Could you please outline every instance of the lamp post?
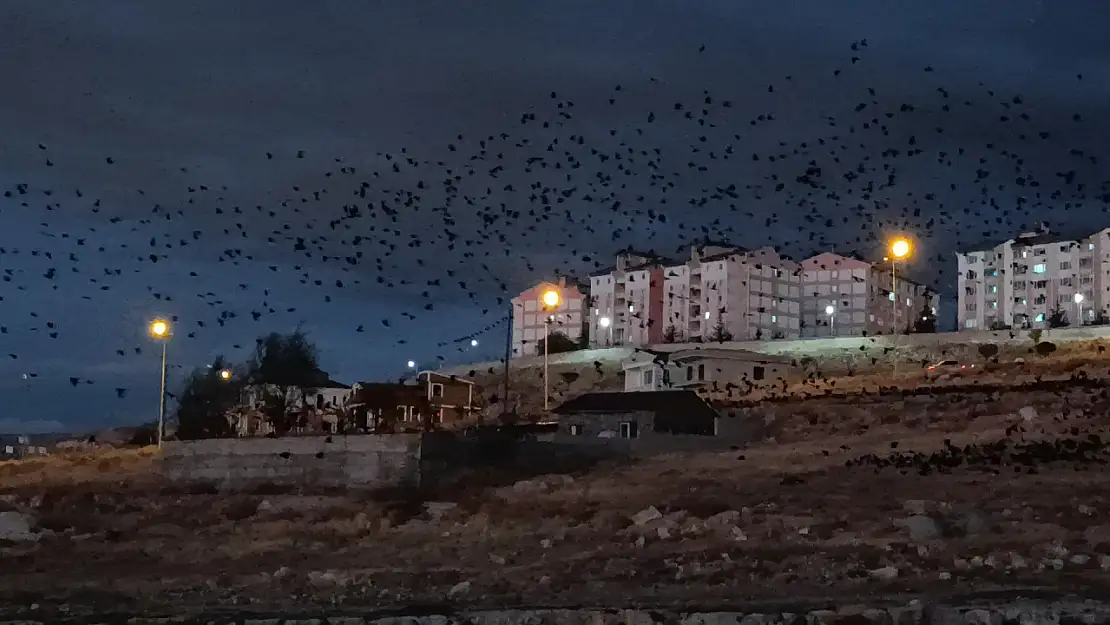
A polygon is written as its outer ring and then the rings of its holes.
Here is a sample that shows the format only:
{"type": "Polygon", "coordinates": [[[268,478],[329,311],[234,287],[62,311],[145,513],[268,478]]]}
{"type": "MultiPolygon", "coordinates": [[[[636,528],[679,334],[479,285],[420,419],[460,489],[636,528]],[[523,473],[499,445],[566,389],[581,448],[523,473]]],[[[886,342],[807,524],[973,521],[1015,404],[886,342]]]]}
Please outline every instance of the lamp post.
{"type": "Polygon", "coordinates": [[[1074,296],[1074,301],[1076,305],[1077,309],[1077,325],[1081,326],[1083,325],[1082,316],[1082,303],[1084,299],[1084,294],[1077,292],[1074,296]]]}
{"type": "Polygon", "coordinates": [[[832,305],[827,305],[825,309],[825,313],[829,318],[830,336],[833,337],[835,336],[835,314],[836,308],[832,305]]]}
{"type": "Polygon", "coordinates": [[[611,346],[612,331],[611,326],[611,320],[609,316],[604,316],[599,319],[599,325],[603,330],[607,330],[606,343],[606,347],[611,346]]]}
{"type": "Polygon", "coordinates": [[[898,308],[899,298],[897,293],[896,270],[896,263],[900,260],[908,258],[912,251],[912,247],[910,241],[902,236],[891,241],[890,246],[890,258],[892,269],[892,288],[891,293],[893,302],[893,311],[892,330],[894,333],[894,339],[892,343],[894,356],[894,362],[893,371],[895,378],[897,374],[897,364],[898,360],[896,348],[899,333],[898,324],[898,308]]]}
{"type": "MultiPolygon", "coordinates": [[[[553,319],[552,315],[545,316],[544,325],[545,330],[544,343],[544,411],[549,410],[549,348],[550,326],[553,319]]],[[[549,312],[557,309],[561,301],[561,295],[556,289],[548,289],[541,295],[541,303],[545,312],[549,312]]]]}
{"type": "Polygon", "coordinates": [[[148,330],[151,337],[162,344],[161,373],[158,426],[156,439],[159,450],[163,447],[165,412],[166,378],[167,368],[167,347],[171,332],[169,323],[161,319],[156,319],[150,323],[148,330]]]}

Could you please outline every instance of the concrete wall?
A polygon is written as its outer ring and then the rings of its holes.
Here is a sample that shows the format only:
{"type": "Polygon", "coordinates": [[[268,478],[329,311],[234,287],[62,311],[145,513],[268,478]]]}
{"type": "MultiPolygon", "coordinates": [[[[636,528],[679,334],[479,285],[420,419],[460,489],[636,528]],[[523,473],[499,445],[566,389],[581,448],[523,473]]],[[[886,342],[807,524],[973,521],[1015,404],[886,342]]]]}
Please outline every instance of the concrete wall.
{"type": "Polygon", "coordinates": [[[419,483],[420,435],[391,435],[329,436],[235,439],[216,439],[196,441],[170,441],[164,445],[163,470],[168,479],[185,482],[215,482],[230,488],[249,486],[262,483],[333,487],[372,487],[414,484],[419,483]]]}

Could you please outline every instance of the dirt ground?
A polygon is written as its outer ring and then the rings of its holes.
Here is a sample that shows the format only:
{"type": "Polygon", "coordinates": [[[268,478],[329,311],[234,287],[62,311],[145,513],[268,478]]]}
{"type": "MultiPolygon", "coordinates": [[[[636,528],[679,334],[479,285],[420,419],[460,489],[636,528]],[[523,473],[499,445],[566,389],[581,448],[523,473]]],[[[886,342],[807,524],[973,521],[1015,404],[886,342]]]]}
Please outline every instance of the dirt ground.
{"type": "Polygon", "coordinates": [[[276,488],[234,494],[162,482],[153,450],[114,452],[0,464],[0,510],[19,511],[36,519],[36,540],[0,541],[0,604],[19,609],[82,611],[174,612],[211,606],[258,611],[318,607],[506,606],[690,606],[722,608],[764,601],[842,600],[909,594],[943,595],[1006,589],[1110,593],[1110,482],[1102,440],[1110,441],[1107,393],[1096,385],[1064,382],[1056,386],[893,397],[854,395],[780,402],[766,412],[767,440],[745,449],[719,454],[677,455],[608,464],[585,474],[516,480],[499,474],[476,476],[435,492],[297,492],[276,488]]]}

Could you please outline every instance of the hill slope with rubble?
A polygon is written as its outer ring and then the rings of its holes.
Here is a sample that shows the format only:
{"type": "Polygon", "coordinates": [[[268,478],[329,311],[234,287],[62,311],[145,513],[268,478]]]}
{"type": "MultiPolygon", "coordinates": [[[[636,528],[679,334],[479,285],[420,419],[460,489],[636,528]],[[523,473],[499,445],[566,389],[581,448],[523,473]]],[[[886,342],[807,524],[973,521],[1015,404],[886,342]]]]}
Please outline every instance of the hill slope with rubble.
{"type": "Polygon", "coordinates": [[[142,613],[222,605],[244,610],[289,610],[309,607],[394,608],[455,604],[469,608],[536,607],[724,607],[779,600],[796,604],[834,597],[865,600],[924,594],[935,597],[983,592],[1107,593],[1110,589],[1110,478],[1106,472],[1110,395],[1101,385],[1074,373],[1057,381],[1033,379],[1002,388],[941,379],[908,391],[858,389],[739,407],[738,417],[762,420],[765,439],[744,450],[616,462],[574,475],[526,476],[501,467],[469,473],[430,490],[399,492],[296,492],[275,487],[248,493],[222,493],[203,485],[185,488],[162,481],[150,451],[0,463],[0,601],[5,605],[94,612],[107,608],[142,613]]]}

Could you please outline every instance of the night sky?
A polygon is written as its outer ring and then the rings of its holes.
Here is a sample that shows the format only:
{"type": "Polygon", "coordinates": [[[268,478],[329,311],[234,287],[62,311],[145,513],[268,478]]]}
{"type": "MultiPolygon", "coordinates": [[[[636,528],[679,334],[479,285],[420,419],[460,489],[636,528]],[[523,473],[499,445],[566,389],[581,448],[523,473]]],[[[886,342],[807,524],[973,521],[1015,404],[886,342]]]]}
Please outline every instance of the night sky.
{"type": "Polygon", "coordinates": [[[954,320],[955,245],[1009,235],[1040,220],[1066,232],[1110,226],[1104,156],[1110,95],[1110,9],[1103,0],[1048,3],[1028,0],[883,0],[766,2],[649,0],[473,3],[426,0],[384,3],[12,1],[0,5],[0,337],[0,430],[78,430],[147,421],[157,416],[159,352],[144,332],[151,317],[178,317],[170,352],[172,392],[186,372],[220,354],[244,360],[258,335],[302,326],[319,347],[324,367],[342,382],[394,378],[411,358],[423,367],[501,356],[507,298],[557,270],[582,274],[610,263],[616,249],[629,245],[665,254],[705,236],[751,247],[770,245],[797,259],[824,249],[876,257],[889,233],[906,231],[919,241],[910,272],[942,292],[946,327],[954,320]]]}

